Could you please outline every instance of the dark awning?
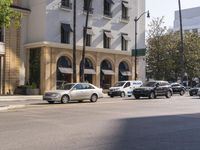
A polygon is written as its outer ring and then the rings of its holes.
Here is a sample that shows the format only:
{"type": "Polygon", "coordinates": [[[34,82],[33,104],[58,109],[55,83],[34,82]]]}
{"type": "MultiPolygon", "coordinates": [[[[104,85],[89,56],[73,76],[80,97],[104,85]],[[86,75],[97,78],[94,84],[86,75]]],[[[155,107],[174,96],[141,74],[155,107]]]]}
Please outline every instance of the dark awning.
{"type": "Polygon", "coordinates": [[[68,74],[73,74],[73,72],[72,68],[68,68],[60,67],[58,68],[61,73],[68,74]]]}
{"type": "Polygon", "coordinates": [[[109,4],[114,4],[113,0],[106,0],[106,2],[111,3],[109,4]]]}
{"type": "Polygon", "coordinates": [[[123,1],[122,3],[124,7],[128,8],[129,7],[128,2],[123,1]]]}
{"type": "Polygon", "coordinates": [[[131,76],[132,75],[130,71],[120,71],[123,77],[124,76],[131,76]]]}
{"type": "Polygon", "coordinates": [[[112,34],[110,33],[112,32],[104,32],[107,37],[113,39],[114,38],[112,34]]]}
{"type": "Polygon", "coordinates": [[[114,72],[111,70],[106,70],[102,69],[103,74],[106,75],[114,75],[114,72]]]}
{"type": "Polygon", "coordinates": [[[84,69],[84,74],[90,74],[95,75],[96,73],[94,69],[84,69]]]}
{"type": "Polygon", "coordinates": [[[128,35],[124,34],[122,35],[125,40],[130,41],[131,40],[129,36],[128,38],[128,35]]]}
{"type": "Polygon", "coordinates": [[[94,33],[92,29],[88,28],[87,30],[87,34],[90,35],[94,35],[94,33]]]}
{"type": "Polygon", "coordinates": [[[72,28],[71,28],[70,24],[61,24],[61,26],[63,29],[64,30],[67,32],[73,32],[72,28]]]}
{"type": "Polygon", "coordinates": [[[29,12],[32,11],[28,8],[22,7],[15,5],[11,5],[10,7],[14,9],[27,11],[29,12]]]}

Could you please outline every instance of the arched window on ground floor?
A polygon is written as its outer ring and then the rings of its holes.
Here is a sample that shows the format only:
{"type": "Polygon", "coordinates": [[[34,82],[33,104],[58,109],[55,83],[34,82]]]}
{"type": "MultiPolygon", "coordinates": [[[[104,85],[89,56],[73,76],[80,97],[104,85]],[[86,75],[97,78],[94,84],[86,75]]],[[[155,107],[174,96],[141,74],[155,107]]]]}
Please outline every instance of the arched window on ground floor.
{"type": "Polygon", "coordinates": [[[71,60],[66,56],[62,56],[58,59],[57,64],[57,72],[56,70],[57,74],[56,72],[57,78],[56,82],[57,86],[57,89],[60,89],[61,88],[63,84],[67,83],[71,83],[72,81],[72,73],[73,73],[71,60]]]}
{"type": "Polygon", "coordinates": [[[109,87],[111,87],[112,82],[112,78],[114,74],[114,71],[113,71],[111,62],[107,60],[103,60],[105,61],[102,61],[101,66],[100,80],[100,84],[101,88],[105,89],[109,89],[109,87]]]}
{"type": "MultiPolygon", "coordinates": [[[[84,80],[85,82],[89,82],[89,83],[93,84],[94,80],[94,76],[96,75],[96,72],[94,68],[94,64],[92,62],[89,58],[85,58],[85,62],[84,77],[85,79],[84,80]]],[[[81,75],[81,70],[80,72],[80,77],[81,75]]],[[[81,63],[80,66],[81,68],[81,63]]]]}
{"type": "Polygon", "coordinates": [[[119,70],[118,77],[119,81],[126,81],[130,79],[128,78],[132,75],[131,74],[128,64],[124,61],[122,61],[119,65],[119,70]]]}

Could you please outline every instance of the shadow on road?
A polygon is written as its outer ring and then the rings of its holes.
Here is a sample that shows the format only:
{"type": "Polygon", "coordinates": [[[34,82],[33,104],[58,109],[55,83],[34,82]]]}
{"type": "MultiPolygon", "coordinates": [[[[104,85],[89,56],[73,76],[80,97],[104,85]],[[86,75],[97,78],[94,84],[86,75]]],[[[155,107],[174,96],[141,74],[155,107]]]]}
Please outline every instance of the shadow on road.
{"type": "Polygon", "coordinates": [[[154,99],[150,99],[146,97],[143,97],[139,99],[136,99],[133,97],[129,98],[124,98],[121,100],[133,100],[137,101],[144,100],[165,100],[167,98],[163,97],[159,97],[154,99]]]}
{"type": "Polygon", "coordinates": [[[120,126],[111,140],[115,142],[112,145],[108,150],[199,150],[200,142],[200,114],[189,114],[187,115],[164,116],[154,117],[134,118],[117,120],[115,124],[120,124],[120,126]]]}
{"type": "Polygon", "coordinates": [[[52,106],[59,105],[67,105],[80,104],[91,103],[93,102],[87,101],[73,101],[69,102],[65,104],[63,104],[59,102],[55,102],[54,104],[49,104],[48,102],[34,103],[29,104],[31,105],[42,105],[43,106],[48,105],[52,106]]]}

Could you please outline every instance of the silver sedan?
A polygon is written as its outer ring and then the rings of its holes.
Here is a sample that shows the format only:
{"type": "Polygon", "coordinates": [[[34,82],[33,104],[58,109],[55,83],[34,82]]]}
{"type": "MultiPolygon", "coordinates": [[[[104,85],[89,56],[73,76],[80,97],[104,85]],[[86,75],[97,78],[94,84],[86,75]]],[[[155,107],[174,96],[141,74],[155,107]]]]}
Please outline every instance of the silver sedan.
{"type": "Polygon", "coordinates": [[[89,99],[91,102],[96,102],[98,98],[102,98],[103,96],[103,91],[102,89],[95,86],[89,83],[69,83],[69,84],[62,85],[64,86],[59,90],[51,91],[45,93],[43,97],[43,100],[47,101],[50,103],[59,102],[63,103],[67,103],[74,100],[76,101],[85,100],[89,99]]]}

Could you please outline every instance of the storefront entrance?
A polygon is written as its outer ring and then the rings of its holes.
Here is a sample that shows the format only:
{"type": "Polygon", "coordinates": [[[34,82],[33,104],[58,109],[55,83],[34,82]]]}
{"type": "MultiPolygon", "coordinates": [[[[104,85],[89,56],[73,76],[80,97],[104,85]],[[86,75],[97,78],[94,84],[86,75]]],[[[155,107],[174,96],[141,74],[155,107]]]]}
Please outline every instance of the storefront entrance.
{"type": "MultiPolygon", "coordinates": [[[[85,61],[84,78],[85,77],[84,81],[87,82],[92,83],[90,84],[95,84],[93,83],[93,79],[94,77],[92,76],[96,75],[96,70],[95,72],[94,66],[92,62],[89,58],[86,58],[85,61]]],[[[81,71],[79,72],[81,73],[81,71]]],[[[81,76],[81,74],[79,75],[81,76]]],[[[81,67],[81,64],[80,65],[81,67]]]]}
{"type": "Polygon", "coordinates": [[[59,89],[61,88],[63,84],[67,83],[71,83],[72,81],[72,75],[73,71],[72,68],[72,64],[69,58],[65,56],[62,56],[58,59],[57,64],[57,75],[56,88],[59,89]]]}
{"type": "Polygon", "coordinates": [[[119,77],[119,81],[125,81],[129,80],[129,76],[131,76],[131,72],[129,71],[129,67],[127,63],[124,61],[122,61],[119,65],[119,74],[118,72],[119,77]]]}
{"type": "Polygon", "coordinates": [[[111,63],[107,60],[103,60],[105,61],[102,61],[101,66],[100,83],[101,88],[105,89],[109,89],[111,87],[112,81],[112,77],[114,74],[114,72],[113,72],[111,63]]]}

